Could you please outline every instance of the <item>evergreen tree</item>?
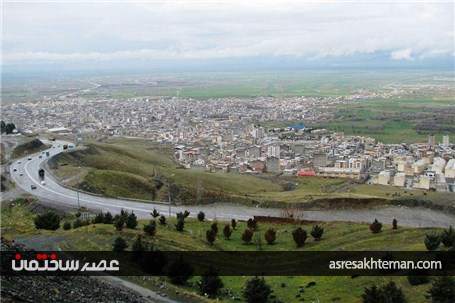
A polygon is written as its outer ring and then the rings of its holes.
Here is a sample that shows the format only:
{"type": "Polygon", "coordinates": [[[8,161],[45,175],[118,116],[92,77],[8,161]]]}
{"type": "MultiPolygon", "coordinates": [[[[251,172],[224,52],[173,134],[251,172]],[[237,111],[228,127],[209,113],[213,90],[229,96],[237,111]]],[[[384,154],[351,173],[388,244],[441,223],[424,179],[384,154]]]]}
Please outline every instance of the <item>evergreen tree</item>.
{"type": "Polygon", "coordinates": [[[114,220],[114,225],[117,231],[121,231],[123,229],[124,223],[125,222],[123,217],[117,215],[115,221],[114,220]]]}
{"type": "Polygon", "coordinates": [[[397,287],[394,281],[390,281],[388,284],[384,285],[381,289],[383,296],[386,300],[385,302],[396,303],[403,303],[407,302],[403,293],[401,289],[397,287]]]}
{"type": "Polygon", "coordinates": [[[67,223],[66,221],[63,225],[63,229],[66,230],[70,230],[72,226],[71,227],[71,223],[67,221],[67,223]]]}
{"type": "Polygon", "coordinates": [[[159,219],[160,224],[162,225],[166,225],[166,217],[163,215],[161,215],[159,219]]]}
{"type": "Polygon", "coordinates": [[[173,284],[182,285],[186,284],[186,283],[190,277],[191,278],[193,274],[193,270],[190,265],[186,262],[184,260],[182,257],[180,257],[174,261],[170,266],[168,272],[168,276],[173,284]]]}
{"type": "Polygon", "coordinates": [[[104,214],[101,212],[97,214],[92,220],[93,225],[94,224],[97,224],[104,223],[104,214]]]}
{"type": "Polygon", "coordinates": [[[114,242],[113,247],[113,251],[120,252],[125,250],[128,246],[127,242],[122,238],[121,237],[117,237],[114,242]]]}
{"type": "Polygon", "coordinates": [[[2,119],[0,123],[1,127],[1,133],[3,134],[5,131],[6,124],[5,123],[2,119]]]}
{"type": "Polygon", "coordinates": [[[409,284],[414,286],[428,283],[429,281],[429,279],[428,274],[426,270],[422,270],[414,269],[410,271],[410,275],[407,276],[407,281],[408,279],[409,284]]]}
{"type": "Polygon", "coordinates": [[[302,247],[304,244],[307,238],[307,232],[300,227],[299,227],[292,232],[293,239],[297,246],[298,247],[302,247]]]}
{"type": "Polygon", "coordinates": [[[394,218],[392,222],[392,229],[397,229],[398,228],[397,224],[397,220],[394,218]]]}
{"type": "Polygon", "coordinates": [[[205,217],[205,213],[201,211],[200,211],[197,216],[197,219],[202,222],[203,220],[204,222],[205,217]]]}
{"type": "Polygon", "coordinates": [[[198,287],[201,295],[207,295],[212,298],[216,297],[219,291],[224,285],[220,277],[219,276],[218,271],[212,267],[208,267],[210,268],[201,276],[201,279],[198,284],[198,287]]]}
{"type": "Polygon", "coordinates": [[[237,221],[234,219],[231,220],[231,225],[234,230],[235,230],[237,225],[237,221]]]}
{"type": "Polygon", "coordinates": [[[190,215],[190,212],[186,210],[185,210],[183,214],[183,217],[186,218],[190,215]]]}
{"type": "Polygon", "coordinates": [[[53,211],[46,211],[46,212],[38,214],[34,219],[34,223],[36,228],[38,229],[53,230],[57,230],[60,226],[60,218],[59,214],[53,211]]]}
{"type": "Polygon", "coordinates": [[[131,250],[132,250],[133,254],[132,254],[134,262],[135,260],[136,262],[138,258],[142,257],[142,253],[149,250],[149,246],[148,243],[143,241],[141,235],[138,235],[133,243],[131,250]]]}
{"type": "Polygon", "coordinates": [[[213,229],[206,231],[206,238],[208,242],[212,245],[216,238],[216,234],[213,229]]]}
{"type": "Polygon", "coordinates": [[[439,235],[437,234],[426,234],[426,236],[424,242],[426,247],[428,251],[432,251],[437,250],[440,244],[441,240],[439,235]]]}
{"type": "Polygon", "coordinates": [[[133,211],[131,214],[129,214],[126,220],[126,227],[130,229],[132,229],[136,228],[137,224],[138,224],[136,215],[135,215],[133,211]]]}
{"type": "Polygon", "coordinates": [[[276,232],[273,228],[269,228],[266,232],[264,236],[265,239],[268,244],[270,245],[274,244],[274,243],[276,239],[276,232]]]}
{"type": "Polygon", "coordinates": [[[449,248],[450,247],[454,246],[455,240],[455,233],[451,225],[449,228],[442,231],[441,236],[441,241],[445,247],[449,248]]]}
{"type": "Polygon", "coordinates": [[[79,218],[77,218],[73,223],[73,229],[79,228],[79,227],[83,226],[83,223],[81,219],[79,218]]]}
{"type": "Polygon", "coordinates": [[[152,213],[150,213],[153,218],[155,219],[160,216],[160,213],[155,209],[157,208],[154,208],[152,213]]]}
{"type": "Polygon", "coordinates": [[[365,288],[364,293],[365,294],[362,294],[363,303],[382,303],[384,302],[384,298],[381,289],[380,289],[375,285],[374,285],[370,288],[365,288]]]}
{"type": "Polygon", "coordinates": [[[257,220],[255,219],[249,218],[251,219],[248,219],[247,223],[247,227],[252,230],[255,231],[256,231],[258,227],[257,226],[257,220]]]}
{"type": "Polygon", "coordinates": [[[214,235],[218,234],[218,228],[217,221],[213,221],[213,223],[211,225],[211,230],[216,234],[214,235]]]}
{"type": "Polygon", "coordinates": [[[103,223],[106,224],[113,224],[114,220],[114,219],[111,213],[109,212],[108,212],[104,215],[104,219],[103,223]]]}
{"type": "Polygon", "coordinates": [[[177,224],[175,224],[175,226],[177,230],[178,231],[182,231],[184,230],[184,226],[185,222],[184,221],[184,217],[181,217],[177,219],[177,224]]]}
{"type": "Polygon", "coordinates": [[[313,237],[315,241],[319,241],[323,235],[324,229],[318,226],[318,225],[314,225],[316,226],[313,226],[312,231],[310,233],[312,237],[313,237]]]}
{"type": "Polygon", "coordinates": [[[145,225],[144,226],[143,230],[147,235],[154,236],[156,233],[156,224],[155,220],[151,220],[149,224],[145,225]]]}
{"type": "Polygon", "coordinates": [[[256,276],[246,282],[245,286],[242,292],[245,299],[248,303],[268,303],[269,299],[272,292],[270,285],[265,282],[264,278],[260,278],[256,276]]]}
{"type": "Polygon", "coordinates": [[[241,238],[244,243],[245,244],[249,244],[251,242],[253,235],[253,231],[251,229],[247,228],[242,235],[242,238],[241,238]]]}
{"type": "Polygon", "coordinates": [[[232,230],[229,224],[226,224],[223,230],[224,237],[229,240],[232,233],[232,230]]]}
{"type": "Polygon", "coordinates": [[[455,302],[455,283],[453,278],[448,276],[443,276],[436,278],[433,282],[432,286],[428,292],[432,299],[433,303],[451,303],[455,302]]]}
{"type": "Polygon", "coordinates": [[[382,227],[382,223],[380,223],[376,218],[372,224],[370,224],[369,229],[370,229],[372,233],[379,233],[381,231],[382,227]]]}

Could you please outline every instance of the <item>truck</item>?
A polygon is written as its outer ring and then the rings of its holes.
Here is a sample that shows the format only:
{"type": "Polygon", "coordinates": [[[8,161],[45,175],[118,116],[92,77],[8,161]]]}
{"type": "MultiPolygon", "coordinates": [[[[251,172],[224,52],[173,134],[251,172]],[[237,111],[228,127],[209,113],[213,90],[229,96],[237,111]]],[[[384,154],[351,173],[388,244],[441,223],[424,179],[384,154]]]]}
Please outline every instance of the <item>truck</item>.
{"type": "Polygon", "coordinates": [[[47,150],[45,154],[46,154],[46,157],[49,157],[50,154],[47,150]]]}
{"type": "Polygon", "coordinates": [[[66,144],[63,145],[63,150],[64,150],[68,149],[68,145],[66,144]]]}
{"type": "Polygon", "coordinates": [[[44,181],[45,173],[44,168],[43,170],[42,168],[38,170],[38,174],[41,181],[44,181]]]}

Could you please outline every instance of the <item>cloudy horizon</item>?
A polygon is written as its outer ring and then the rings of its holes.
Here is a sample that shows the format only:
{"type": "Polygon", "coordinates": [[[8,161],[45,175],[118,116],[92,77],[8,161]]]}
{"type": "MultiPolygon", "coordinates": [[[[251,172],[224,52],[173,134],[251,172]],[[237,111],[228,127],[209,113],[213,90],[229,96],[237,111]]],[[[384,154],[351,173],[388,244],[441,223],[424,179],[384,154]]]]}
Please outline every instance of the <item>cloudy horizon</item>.
{"type": "Polygon", "coordinates": [[[334,3],[283,3],[197,2],[172,1],[174,2],[96,3],[69,3],[3,2],[3,65],[74,64],[97,62],[118,62],[144,60],[188,60],[261,57],[270,58],[285,57],[313,61],[335,58],[371,56],[380,55],[391,62],[405,62],[412,65],[426,60],[445,59],[450,63],[454,57],[454,2],[360,3],[356,2],[334,3]]]}

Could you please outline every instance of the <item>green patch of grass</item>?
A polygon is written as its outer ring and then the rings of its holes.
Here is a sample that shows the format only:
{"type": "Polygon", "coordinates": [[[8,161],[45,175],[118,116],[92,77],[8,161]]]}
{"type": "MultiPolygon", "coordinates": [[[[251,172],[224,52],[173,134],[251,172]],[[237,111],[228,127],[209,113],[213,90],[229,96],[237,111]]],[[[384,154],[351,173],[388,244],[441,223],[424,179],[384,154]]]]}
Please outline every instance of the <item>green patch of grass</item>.
{"type": "Polygon", "coordinates": [[[11,157],[14,158],[25,157],[23,156],[29,155],[33,153],[39,152],[49,148],[50,147],[44,144],[38,139],[33,139],[17,146],[13,151],[11,157]]]}

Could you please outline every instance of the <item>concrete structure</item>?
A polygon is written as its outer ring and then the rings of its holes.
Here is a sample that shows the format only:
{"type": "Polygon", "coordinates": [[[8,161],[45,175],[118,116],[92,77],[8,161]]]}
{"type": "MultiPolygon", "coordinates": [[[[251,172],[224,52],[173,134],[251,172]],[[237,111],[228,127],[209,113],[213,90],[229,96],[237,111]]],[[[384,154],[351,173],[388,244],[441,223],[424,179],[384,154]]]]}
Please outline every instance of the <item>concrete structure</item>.
{"type": "Polygon", "coordinates": [[[280,156],[280,146],[272,145],[270,146],[268,146],[267,151],[268,157],[274,157],[279,158],[280,156]]]}
{"type": "Polygon", "coordinates": [[[406,177],[404,172],[400,172],[396,174],[395,175],[393,179],[393,185],[395,186],[404,187],[405,183],[406,177]]]}
{"type": "Polygon", "coordinates": [[[444,172],[445,168],[446,162],[443,158],[437,157],[436,156],[433,160],[433,164],[431,166],[430,170],[435,172],[435,174],[439,174],[444,172]]]}
{"type": "Polygon", "coordinates": [[[418,182],[414,181],[413,183],[413,187],[419,189],[424,189],[429,190],[430,188],[430,177],[426,176],[420,176],[417,181],[418,182]]]}
{"type": "Polygon", "coordinates": [[[269,157],[266,161],[266,171],[270,173],[279,173],[280,171],[280,162],[279,158],[273,157],[269,157]]]}
{"type": "Polygon", "coordinates": [[[436,141],[435,136],[434,134],[429,134],[428,143],[429,148],[433,149],[436,145],[436,141]]]}
{"type": "Polygon", "coordinates": [[[314,153],[313,156],[313,163],[314,167],[323,167],[327,166],[328,162],[328,159],[327,154],[323,153],[314,153]]]}
{"type": "Polygon", "coordinates": [[[445,178],[448,179],[454,179],[455,177],[455,159],[450,159],[447,163],[445,169],[445,178]]]}
{"type": "Polygon", "coordinates": [[[427,168],[428,164],[429,163],[425,160],[421,159],[412,164],[412,166],[414,174],[420,174],[427,168]]]}
{"type": "Polygon", "coordinates": [[[378,184],[381,185],[389,185],[390,181],[390,171],[386,170],[385,171],[381,171],[378,176],[378,184]]]}
{"type": "Polygon", "coordinates": [[[348,168],[323,167],[319,167],[316,175],[318,176],[329,177],[334,177],[349,178],[357,180],[364,180],[365,178],[360,169],[348,168]]]}
{"type": "Polygon", "coordinates": [[[435,178],[435,187],[436,191],[440,192],[444,192],[447,191],[447,185],[446,180],[444,174],[440,173],[441,174],[437,174],[435,178]]]}
{"type": "Polygon", "coordinates": [[[450,144],[449,135],[445,135],[444,134],[442,143],[443,147],[447,148],[450,144]]]}

